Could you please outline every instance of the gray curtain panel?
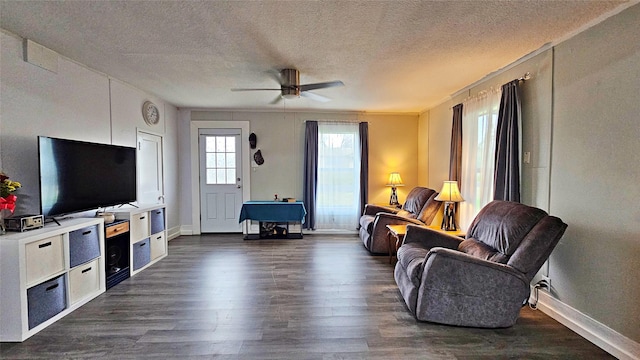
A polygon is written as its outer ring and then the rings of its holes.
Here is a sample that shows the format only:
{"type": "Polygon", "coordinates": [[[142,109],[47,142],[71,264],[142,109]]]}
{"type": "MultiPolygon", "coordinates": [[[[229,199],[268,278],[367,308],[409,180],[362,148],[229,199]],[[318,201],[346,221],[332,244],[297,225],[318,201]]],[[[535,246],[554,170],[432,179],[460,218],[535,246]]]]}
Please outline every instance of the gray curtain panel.
{"type": "Polygon", "coordinates": [[[494,200],[502,200],[520,202],[520,155],[519,123],[521,120],[521,103],[519,91],[519,80],[514,80],[502,86],[502,94],[499,111],[496,139],[494,183],[494,200]]]}
{"type": "MultiPolygon", "coordinates": [[[[462,124],[463,104],[461,103],[453,106],[452,132],[451,134],[450,159],[449,180],[454,180],[458,182],[459,189],[461,189],[462,171],[462,145],[463,135],[462,124]]],[[[455,203],[454,206],[456,221],[459,221],[459,215],[458,211],[459,203],[455,203]]]]}
{"type": "Polygon", "coordinates": [[[360,151],[361,160],[360,171],[360,214],[364,214],[364,208],[368,201],[368,122],[360,122],[359,125],[360,151]]]}
{"type": "Polygon", "coordinates": [[[453,106],[453,116],[451,140],[450,155],[450,159],[449,180],[457,180],[460,187],[462,170],[462,138],[463,134],[462,129],[462,125],[463,103],[453,106]]]}
{"type": "Polygon", "coordinates": [[[315,229],[316,198],[317,180],[318,154],[318,121],[306,121],[305,130],[305,142],[304,165],[303,201],[307,212],[306,219],[304,225],[304,229],[315,229]]]}

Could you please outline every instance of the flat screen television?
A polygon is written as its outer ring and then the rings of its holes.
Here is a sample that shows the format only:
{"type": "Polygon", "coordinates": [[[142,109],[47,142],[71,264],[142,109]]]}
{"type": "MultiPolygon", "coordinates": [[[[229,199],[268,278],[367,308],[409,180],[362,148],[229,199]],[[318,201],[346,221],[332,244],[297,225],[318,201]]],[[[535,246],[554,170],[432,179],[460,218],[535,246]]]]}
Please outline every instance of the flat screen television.
{"type": "Polygon", "coordinates": [[[136,148],[130,147],[102,144],[39,136],[38,141],[40,193],[41,214],[48,218],[105,207],[130,203],[136,201],[136,148]]]}

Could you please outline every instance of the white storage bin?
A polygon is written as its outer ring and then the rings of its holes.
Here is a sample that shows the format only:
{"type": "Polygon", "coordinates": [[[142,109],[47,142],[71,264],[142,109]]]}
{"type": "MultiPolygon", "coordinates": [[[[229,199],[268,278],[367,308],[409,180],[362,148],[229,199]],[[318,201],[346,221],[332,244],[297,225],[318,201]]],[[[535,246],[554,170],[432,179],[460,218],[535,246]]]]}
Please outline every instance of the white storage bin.
{"type": "Polygon", "coordinates": [[[63,239],[62,235],[58,235],[30,243],[25,246],[26,264],[26,280],[27,286],[33,285],[56,274],[65,270],[64,256],[63,239]]]}
{"type": "Polygon", "coordinates": [[[99,261],[97,259],[86,264],[76,267],[69,272],[69,282],[70,302],[73,304],[93,293],[99,290],[100,284],[100,271],[103,271],[99,267],[99,261]]]}
{"type": "Polygon", "coordinates": [[[155,234],[150,238],[151,252],[151,260],[154,260],[159,257],[165,255],[166,251],[166,243],[164,231],[159,233],[155,234]]]}
{"type": "Polygon", "coordinates": [[[139,239],[143,239],[149,237],[150,233],[149,222],[149,212],[144,212],[137,214],[132,214],[130,222],[130,237],[132,241],[136,241],[139,239]]]}

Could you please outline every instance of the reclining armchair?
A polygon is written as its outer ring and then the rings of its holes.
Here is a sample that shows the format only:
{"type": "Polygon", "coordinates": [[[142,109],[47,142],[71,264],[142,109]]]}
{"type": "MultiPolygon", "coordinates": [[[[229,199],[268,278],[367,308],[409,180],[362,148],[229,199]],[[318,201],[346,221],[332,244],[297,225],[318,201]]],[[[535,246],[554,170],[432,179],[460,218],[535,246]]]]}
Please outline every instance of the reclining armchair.
{"type": "Polygon", "coordinates": [[[470,226],[465,239],[458,238],[432,229],[409,225],[403,243],[398,251],[394,276],[406,305],[418,320],[461,326],[492,328],[510,327],[515,324],[522,306],[527,303],[530,292],[530,283],[537,272],[550,255],[567,227],[559,218],[549,215],[543,210],[518,203],[495,200],[484,207],[478,214],[470,226]]]}
{"type": "Polygon", "coordinates": [[[359,221],[360,226],[359,235],[366,249],[375,254],[388,254],[389,250],[388,239],[388,230],[385,225],[397,225],[412,224],[425,226],[430,225],[442,203],[434,198],[439,194],[435,190],[422,187],[415,187],[408,194],[402,209],[390,209],[385,207],[368,204],[365,207],[364,212],[359,221]]]}

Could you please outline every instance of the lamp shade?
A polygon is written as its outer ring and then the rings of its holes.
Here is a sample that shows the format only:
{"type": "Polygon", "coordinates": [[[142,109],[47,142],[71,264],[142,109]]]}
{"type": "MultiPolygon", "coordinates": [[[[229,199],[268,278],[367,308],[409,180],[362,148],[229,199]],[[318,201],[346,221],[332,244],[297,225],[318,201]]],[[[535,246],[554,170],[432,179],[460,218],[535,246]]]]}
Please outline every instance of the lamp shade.
{"type": "Polygon", "coordinates": [[[398,187],[399,186],[404,186],[400,174],[397,172],[392,172],[390,174],[388,182],[386,186],[398,187]]]}
{"type": "Polygon", "coordinates": [[[458,187],[457,181],[444,181],[443,187],[439,194],[435,199],[435,200],[447,202],[460,202],[464,201],[463,197],[461,196],[460,191],[458,187]]]}

